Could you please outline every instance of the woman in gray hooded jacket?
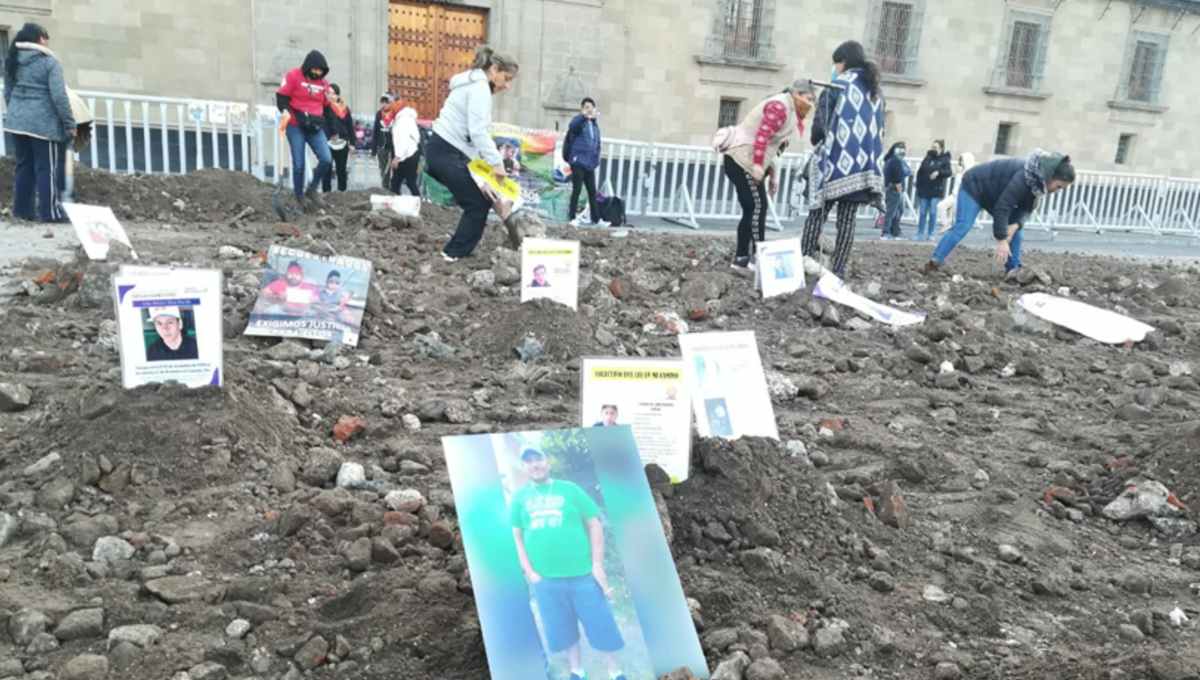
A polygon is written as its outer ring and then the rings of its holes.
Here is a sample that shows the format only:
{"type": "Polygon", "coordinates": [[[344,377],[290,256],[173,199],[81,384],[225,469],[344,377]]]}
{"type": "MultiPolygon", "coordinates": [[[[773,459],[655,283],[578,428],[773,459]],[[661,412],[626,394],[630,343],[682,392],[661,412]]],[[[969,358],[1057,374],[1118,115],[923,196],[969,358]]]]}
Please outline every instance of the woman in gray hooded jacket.
{"type": "Polygon", "coordinates": [[[450,93],[433,125],[433,133],[425,151],[427,172],[448,189],[463,212],[454,234],[442,251],[443,258],[451,263],[470,255],[481,240],[489,212],[498,198],[489,185],[478,185],[467,167],[473,158],[481,158],[489,164],[498,179],[507,176],[502,157],[489,131],[492,120],[492,96],[508,89],[520,68],[514,59],[494,52],[489,46],[480,46],[471,69],[453,76],[450,81],[450,93]]]}
{"type": "Polygon", "coordinates": [[[48,46],[49,33],[37,23],[26,23],[18,33],[6,57],[4,97],[7,109],[5,128],[13,136],[16,159],[12,214],[18,218],[48,222],[66,222],[67,218],[61,204],[64,185],[67,144],[76,132],[76,122],[73,115],[61,65],[48,46]]]}

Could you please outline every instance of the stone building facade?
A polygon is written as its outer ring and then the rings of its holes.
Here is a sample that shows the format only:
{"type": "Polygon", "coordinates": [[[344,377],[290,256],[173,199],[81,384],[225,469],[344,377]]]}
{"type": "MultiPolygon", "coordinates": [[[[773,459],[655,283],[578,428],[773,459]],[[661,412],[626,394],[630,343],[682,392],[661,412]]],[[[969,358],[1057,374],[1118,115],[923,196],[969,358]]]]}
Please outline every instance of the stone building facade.
{"type": "MultiPolygon", "coordinates": [[[[1019,154],[1037,146],[1068,151],[1084,168],[1200,177],[1200,141],[1191,104],[1200,100],[1200,81],[1189,72],[1200,60],[1200,2],[1193,0],[632,0],[468,0],[457,2],[394,0],[6,0],[0,4],[0,27],[12,34],[28,19],[44,22],[76,88],[269,104],[282,72],[298,64],[309,49],[322,49],[353,108],[369,115],[381,92],[412,81],[404,71],[419,67],[445,81],[427,62],[444,58],[462,61],[462,42],[483,39],[517,57],[523,67],[513,90],[498,99],[497,119],[529,127],[561,128],[586,94],[598,100],[607,137],[703,145],[715,130],[797,77],[829,78],[831,52],[841,40],[860,39],[884,68],[890,140],[905,140],[917,154],[934,138],[943,138],[953,152],[970,151],[983,160],[999,153],[1019,154]],[[477,13],[482,19],[480,34],[450,36],[459,52],[409,59],[409,53],[431,43],[428,34],[397,24],[398,11],[420,12],[427,8],[477,13]]],[[[453,31],[446,19],[431,16],[429,31],[453,31]]]]}

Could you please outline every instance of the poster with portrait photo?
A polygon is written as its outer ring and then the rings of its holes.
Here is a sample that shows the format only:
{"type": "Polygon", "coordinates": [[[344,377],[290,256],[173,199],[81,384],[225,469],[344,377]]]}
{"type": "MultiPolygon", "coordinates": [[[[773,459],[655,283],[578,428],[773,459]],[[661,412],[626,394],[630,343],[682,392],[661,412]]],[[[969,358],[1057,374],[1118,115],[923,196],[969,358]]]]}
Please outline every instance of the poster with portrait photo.
{"type": "Polygon", "coordinates": [[[271,245],[258,297],[252,310],[245,335],[302,338],[331,342],[339,341],[348,346],[357,346],[373,269],[371,261],[350,257],[324,257],[296,249],[271,245]]]}
{"type": "Polygon", "coordinates": [[[669,476],[674,484],[687,480],[690,460],[692,405],[683,374],[683,360],[670,358],[584,357],[581,364],[580,398],[582,427],[608,427],[627,424],[631,426],[644,464],[658,464],[669,476]]]}
{"type": "Polygon", "coordinates": [[[800,238],[760,242],[757,246],[756,276],[764,299],[787,294],[803,289],[806,285],[802,261],[800,238]]]}
{"type": "Polygon", "coordinates": [[[584,671],[588,678],[651,680],[684,666],[700,679],[710,676],[630,426],[443,437],[443,445],[492,680],[568,680],[573,669],[584,671]]]}
{"type": "Polygon", "coordinates": [[[192,387],[223,384],[223,358],[222,273],[217,270],[206,270],[147,267],[122,267],[113,278],[123,386],[129,388],[151,383],[176,382],[192,387]]]}
{"type": "Polygon", "coordinates": [[[129,238],[119,221],[109,207],[74,203],[64,203],[63,207],[88,258],[92,260],[106,260],[111,242],[118,242],[129,248],[133,258],[138,259],[129,238]]]}
{"type": "Polygon", "coordinates": [[[521,247],[521,302],[526,302],[537,299],[549,299],[577,310],[579,276],[580,246],[578,241],[567,241],[525,238],[521,247]]]}
{"type": "Polygon", "coordinates": [[[758,436],[778,439],[778,431],[772,403],[769,395],[755,335],[752,331],[691,333],[678,335],[684,365],[685,379],[692,398],[698,433],[703,437],[739,438],[745,436],[758,436]]]}

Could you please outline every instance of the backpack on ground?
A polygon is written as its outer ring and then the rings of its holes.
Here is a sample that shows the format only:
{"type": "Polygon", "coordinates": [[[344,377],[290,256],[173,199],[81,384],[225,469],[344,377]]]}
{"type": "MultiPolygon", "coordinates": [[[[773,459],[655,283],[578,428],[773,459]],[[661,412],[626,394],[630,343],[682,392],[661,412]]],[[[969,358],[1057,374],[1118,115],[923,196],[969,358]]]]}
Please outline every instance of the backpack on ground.
{"type": "Polygon", "coordinates": [[[597,209],[599,213],[599,219],[606,221],[612,226],[620,226],[626,223],[625,205],[623,199],[615,196],[609,196],[599,195],[597,198],[597,209]]]}

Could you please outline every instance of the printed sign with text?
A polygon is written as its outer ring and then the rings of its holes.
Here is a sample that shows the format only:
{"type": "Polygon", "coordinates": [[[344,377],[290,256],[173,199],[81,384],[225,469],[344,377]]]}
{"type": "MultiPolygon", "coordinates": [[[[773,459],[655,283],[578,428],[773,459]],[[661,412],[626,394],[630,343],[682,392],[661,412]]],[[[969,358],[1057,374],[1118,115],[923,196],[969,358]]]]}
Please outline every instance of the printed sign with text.
{"type": "Polygon", "coordinates": [[[737,332],[692,333],[678,335],[685,368],[685,374],[692,399],[699,434],[703,437],[717,437],[735,439],[744,436],[778,437],[778,431],[754,332],[741,331],[737,332]]]}
{"type": "Polygon", "coordinates": [[[252,309],[246,335],[303,338],[338,342],[356,347],[369,291],[372,266],[371,261],[350,257],[324,257],[295,249],[271,245],[258,298],[252,309]]]}
{"type": "Polygon", "coordinates": [[[527,238],[522,242],[521,275],[521,302],[547,298],[576,310],[578,296],[580,249],[579,242],[527,238]]]}
{"type": "Polygon", "coordinates": [[[64,202],[63,206],[88,257],[92,260],[105,260],[112,242],[117,242],[129,247],[134,258],[137,257],[127,234],[109,207],[64,202]]]}

